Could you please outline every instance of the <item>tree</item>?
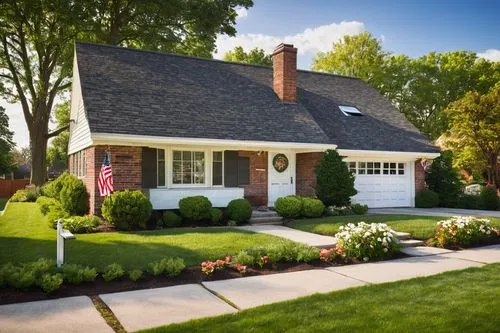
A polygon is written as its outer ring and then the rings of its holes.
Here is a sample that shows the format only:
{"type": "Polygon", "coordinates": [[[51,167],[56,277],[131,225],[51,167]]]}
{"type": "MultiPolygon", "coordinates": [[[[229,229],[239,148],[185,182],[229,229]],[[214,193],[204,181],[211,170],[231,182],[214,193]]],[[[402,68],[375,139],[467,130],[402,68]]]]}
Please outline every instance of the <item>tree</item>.
{"type": "Polygon", "coordinates": [[[259,48],[255,48],[250,50],[247,54],[241,46],[237,46],[231,51],[226,52],[223,59],[226,61],[239,62],[251,64],[257,64],[267,66],[272,66],[272,59],[271,55],[265,53],[263,49],[259,48]]]}
{"type": "MultiPolygon", "coordinates": [[[[69,135],[69,131],[62,131],[59,135],[52,139],[51,144],[48,150],[47,154],[48,166],[54,167],[67,168],[69,135]]],[[[70,121],[70,104],[68,100],[66,102],[56,105],[55,110],[55,118],[59,128],[63,127],[68,128],[70,121]]]]}
{"type": "Polygon", "coordinates": [[[327,150],[321,159],[315,171],[316,173],[316,193],[318,198],[327,206],[345,206],[350,204],[350,197],[358,193],[357,192],[354,187],[355,177],[336,150],[327,150]]]}
{"type": "Polygon", "coordinates": [[[459,196],[462,191],[462,187],[457,170],[453,166],[453,155],[451,151],[443,151],[440,156],[434,159],[429,171],[426,175],[425,179],[429,189],[435,192],[439,195],[439,205],[443,207],[455,207],[458,201],[459,196]]]}
{"type": "Polygon", "coordinates": [[[487,166],[488,183],[499,186],[498,171],[498,162],[500,154],[500,86],[497,86],[484,95],[477,92],[469,92],[462,98],[450,104],[445,111],[450,121],[450,128],[449,133],[454,139],[455,150],[462,150],[467,148],[476,150],[479,154],[487,166]]]}
{"type": "Polygon", "coordinates": [[[15,145],[13,141],[13,132],[9,130],[9,119],[6,113],[4,108],[0,106],[0,174],[4,174],[13,170],[14,164],[13,158],[12,151],[15,145]]]}
{"type": "Polygon", "coordinates": [[[29,132],[32,157],[32,167],[31,182],[36,185],[40,185],[45,181],[47,169],[47,139],[57,136],[64,128],[49,132],[48,126],[55,97],[70,87],[70,78],[73,50],[73,41],[77,38],[109,44],[176,52],[205,56],[210,56],[215,47],[215,39],[218,34],[235,35],[236,7],[241,6],[247,8],[253,5],[251,0],[196,1],[178,0],[165,1],[147,0],[83,0],[79,1],[57,0],[5,0],[0,3],[0,93],[10,102],[20,102],[29,132]]]}
{"type": "Polygon", "coordinates": [[[29,147],[21,147],[23,148],[16,149],[12,152],[14,165],[17,166],[26,165],[31,167],[31,151],[29,147]]]}

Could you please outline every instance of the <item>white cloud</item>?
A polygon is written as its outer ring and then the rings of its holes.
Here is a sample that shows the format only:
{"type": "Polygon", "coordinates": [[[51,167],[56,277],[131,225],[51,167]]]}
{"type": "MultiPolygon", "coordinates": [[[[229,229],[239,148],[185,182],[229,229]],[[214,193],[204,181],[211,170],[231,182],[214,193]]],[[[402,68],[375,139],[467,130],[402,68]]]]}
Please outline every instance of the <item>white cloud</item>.
{"type": "Polygon", "coordinates": [[[312,28],[308,28],[301,32],[294,35],[278,36],[274,36],[262,34],[243,34],[232,37],[222,35],[217,38],[217,52],[214,54],[215,58],[222,58],[225,53],[237,46],[241,46],[246,50],[258,47],[270,54],[279,43],[289,43],[298,48],[299,55],[310,52],[325,52],[331,50],[332,44],[340,39],[345,35],[354,35],[365,31],[365,27],[364,23],[355,21],[343,21],[339,23],[333,23],[312,28]]]}
{"type": "Polygon", "coordinates": [[[496,62],[500,61],[500,50],[496,49],[489,49],[484,52],[480,53],[476,53],[479,58],[483,58],[488,60],[496,62]]]}
{"type": "Polygon", "coordinates": [[[237,19],[239,19],[246,18],[248,15],[248,10],[246,8],[242,7],[238,7],[237,9],[236,7],[237,19]]]}

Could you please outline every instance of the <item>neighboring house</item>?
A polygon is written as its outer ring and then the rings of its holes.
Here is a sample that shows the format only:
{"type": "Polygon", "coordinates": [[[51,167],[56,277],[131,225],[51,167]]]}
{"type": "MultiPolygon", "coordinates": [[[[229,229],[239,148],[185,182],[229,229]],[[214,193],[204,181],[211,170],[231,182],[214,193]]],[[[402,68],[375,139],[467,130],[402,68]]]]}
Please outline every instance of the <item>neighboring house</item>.
{"type": "Polygon", "coordinates": [[[0,179],[16,180],[19,179],[29,180],[31,176],[31,166],[28,164],[21,164],[23,165],[18,165],[15,170],[11,172],[6,174],[0,175],[0,179]]]}
{"type": "Polygon", "coordinates": [[[97,179],[106,149],[110,151],[115,190],[140,189],[148,193],[154,209],[176,209],[180,198],[195,195],[206,195],[216,207],[224,207],[231,199],[245,197],[254,205],[273,205],[278,197],[292,194],[315,195],[315,167],[326,149],[338,149],[355,173],[357,194],[352,200],[374,207],[414,206],[415,192],[424,188],[424,172],[419,160],[437,158],[439,150],[381,95],[360,79],[296,69],[297,48],[286,44],[279,45],[273,53],[273,68],[155,52],[77,42],[74,62],[70,136],[69,143],[70,171],[83,178],[90,194],[90,213],[98,213],[103,199],[99,197],[97,179]]]}

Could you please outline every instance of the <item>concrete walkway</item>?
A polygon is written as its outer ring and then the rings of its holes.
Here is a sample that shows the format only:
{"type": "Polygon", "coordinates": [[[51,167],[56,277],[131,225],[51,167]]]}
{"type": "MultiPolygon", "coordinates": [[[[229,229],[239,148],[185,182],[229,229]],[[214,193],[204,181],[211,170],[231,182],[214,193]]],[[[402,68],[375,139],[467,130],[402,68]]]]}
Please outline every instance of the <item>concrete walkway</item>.
{"type": "Polygon", "coordinates": [[[324,248],[328,248],[334,246],[336,242],[334,237],[321,235],[298,230],[278,225],[252,225],[248,226],[235,227],[237,228],[259,233],[263,233],[288,239],[296,242],[305,244],[313,247],[324,248]]]}
{"type": "Polygon", "coordinates": [[[368,214],[379,214],[402,215],[409,215],[432,216],[447,216],[445,217],[462,215],[463,216],[479,216],[500,217],[500,211],[476,210],[461,209],[449,208],[373,208],[368,210],[368,214]]]}

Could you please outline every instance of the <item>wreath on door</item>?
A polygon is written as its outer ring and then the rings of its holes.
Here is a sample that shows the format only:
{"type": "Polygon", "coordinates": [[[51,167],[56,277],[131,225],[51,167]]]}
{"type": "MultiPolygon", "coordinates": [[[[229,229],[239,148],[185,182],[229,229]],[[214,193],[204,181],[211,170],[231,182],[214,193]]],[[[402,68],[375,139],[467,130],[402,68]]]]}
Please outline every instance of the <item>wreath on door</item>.
{"type": "Polygon", "coordinates": [[[276,154],[273,159],[273,166],[276,171],[280,173],[284,172],[288,167],[289,163],[288,159],[286,155],[279,153],[281,154],[276,154]]]}

